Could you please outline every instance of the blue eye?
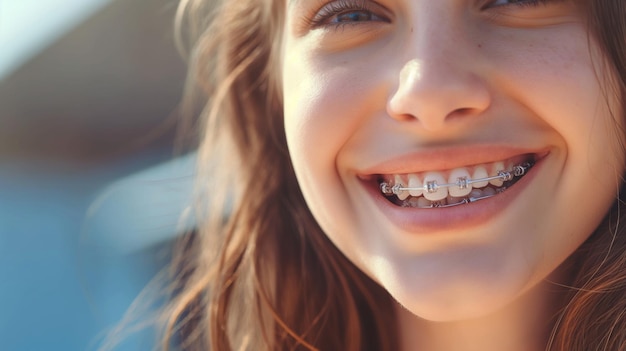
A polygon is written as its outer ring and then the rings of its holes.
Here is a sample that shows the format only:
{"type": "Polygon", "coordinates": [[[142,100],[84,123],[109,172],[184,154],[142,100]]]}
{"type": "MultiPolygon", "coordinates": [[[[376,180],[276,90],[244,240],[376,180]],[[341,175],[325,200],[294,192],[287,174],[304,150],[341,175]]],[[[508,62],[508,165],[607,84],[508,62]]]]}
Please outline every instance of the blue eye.
{"type": "Polygon", "coordinates": [[[329,3],[322,7],[309,21],[312,27],[321,27],[325,25],[346,25],[373,22],[389,22],[389,19],[380,14],[384,12],[383,7],[374,3],[361,0],[338,0],[329,3]]]}
{"type": "Polygon", "coordinates": [[[331,18],[331,23],[354,22],[358,22],[369,21],[373,20],[375,16],[370,12],[360,10],[358,11],[347,12],[332,16],[335,18],[331,18]]]}
{"type": "Polygon", "coordinates": [[[491,8],[492,7],[507,6],[535,6],[544,5],[551,2],[562,1],[564,0],[496,0],[490,3],[491,8]]]}

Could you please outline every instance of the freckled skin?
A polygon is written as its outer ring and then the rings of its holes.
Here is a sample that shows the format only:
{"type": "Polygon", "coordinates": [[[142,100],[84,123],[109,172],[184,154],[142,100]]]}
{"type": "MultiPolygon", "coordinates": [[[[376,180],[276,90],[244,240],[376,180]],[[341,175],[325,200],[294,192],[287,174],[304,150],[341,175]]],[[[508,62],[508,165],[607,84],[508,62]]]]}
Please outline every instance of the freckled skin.
{"type": "Polygon", "coordinates": [[[434,321],[467,320],[488,314],[521,300],[552,272],[592,233],[613,201],[624,160],[610,115],[619,109],[615,102],[604,103],[602,83],[596,79],[596,73],[604,74],[595,43],[588,41],[584,20],[569,2],[559,2],[537,7],[476,8],[463,2],[449,0],[433,1],[384,0],[370,10],[386,20],[347,24],[339,30],[331,25],[301,30],[294,29],[295,19],[312,10],[307,3],[289,8],[285,36],[283,78],[286,135],[297,178],[311,212],[334,244],[361,269],[388,290],[393,297],[415,315],[434,321]],[[435,232],[430,236],[405,232],[382,215],[358,177],[359,171],[394,156],[452,145],[470,147],[485,143],[502,144],[550,151],[530,185],[506,208],[484,223],[451,232],[435,232]],[[581,189],[595,189],[580,201],[581,189]]]}

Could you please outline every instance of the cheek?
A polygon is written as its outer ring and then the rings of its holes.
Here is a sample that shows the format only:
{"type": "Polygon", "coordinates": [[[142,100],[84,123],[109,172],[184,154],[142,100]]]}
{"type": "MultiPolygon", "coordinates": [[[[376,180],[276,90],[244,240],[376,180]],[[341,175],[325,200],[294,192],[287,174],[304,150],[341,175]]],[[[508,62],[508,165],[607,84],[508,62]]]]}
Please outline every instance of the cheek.
{"type": "Polygon", "coordinates": [[[380,94],[381,86],[376,77],[372,75],[365,77],[360,74],[361,70],[352,64],[334,65],[330,63],[313,65],[308,63],[314,60],[290,57],[284,68],[284,103],[285,127],[290,153],[299,178],[307,176],[302,172],[336,174],[337,159],[343,147],[356,133],[360,126],[373,116],[384,112],[385,103],[384,94],[380,94]]]}
{"type": "MultiPolygon", "coordinates": [[[[525,44],[522,54],[512,55],[515,50],[500,50],[497,72],[507,72],[507,76],[499,77],[498,86],[503,88],[503,95],[516,97],[516,101],[529,111],[529,115],[535,116],[536,122],[554,130],[566,147],[568,164],[587,164],[589,170],[598,170],[609,165],[618,169],[620,173],[623,166],[623,153],[619,145],[623,139],[622,133],[616,133],[616,128],[621,128],[622,121],[612,116],[621,116],[619,105],[611,95],[614,90],[606,83],[608,65],[593,42],[587,39],[587,34],[583,29],[576,26],[569,26],[564,28],[559,40],[553,40],[547,44],[542,44],[540,38],[534,38],[525,44]]],[[[501,44],[502,48],[507,49],[506,44],[501,44]]],[[[615,186],[611,178],[611,186],[615,186]]]]}
{"type": "Polygon", "coordinates": [[[354,231],[351,226],[357,219],[352,218],[351,205],[340,172],[346,172],[339,164],[346,145],[357,135],[358,130],[373,117],[385,111],[385,96],[379,75],[371,74],[366,76],[362,75],[364,63],[335,62],[292,54],[286,58],[283,73],[283,85],[285,128],[290,155],[299,184],[309,208],[320,225],[338,246],[343,246],[336,240],[349,240],[345,237],[336,239],[332,233],[349,233],[354,231]]]}
{"type": "Polygon", "coordinates": [[[331,204],[335,206],[343,200],[338,195],[341,190],[337,180],[335,164],[336,155],[347,135],[350,128],[350,119],[345,117],[345,105],[346,96],[341,94],[341,87],[335,84],[330,74],[316,70],[314,66],[299,57],[291,57],[286,60],[283,73],[283,85],[285,130],[290,154],[299,185],[309,208],[324,231],[337,230],[337,224],[326,220],[332,216],[332,208],[323,204],[331,204]]]}
{"type": "MultiPolygon", "coordinates": [[[[563,161],[559,174],[555,174],[554,189],[545,189],[552,196],[545,201],[553,204],[552,216],[537,224],[541,228],[547,228],[545,238],[536,238],[547,253],[555,253],[554,258],[546,257],[544,260],[563,259],[576,249],[595,229],[602,220],[616,197],[620,182],[619,178],[624,168],[624,153],[620,145],[624,136],[615,130],[621,128],[622,121],[616,121],[612,116],[619,116],[620,110],[604,78],[607,74],[602,56],[595,54],[596,47],[589,48],[585,39],[573,40],[562,40],[559,45],[537,49],[530,48],[526,55],[514,63],[522,68],[510,76],[516,84],[511,91],[538,122],[555,132],[554,142],[558,145],[563,161]]],[[[536,218],[541,218],[541,213],[537,213],[536,218]]]]}
{"type": "Polygon", "coordinates": [[[376,113],[384,113],[388,89],[389,59],[377,45],[368,45],[362,48],[333,53],[320,49],[321,44],[315,38],[296,43],[287,40],[282,74],[283,82],[286,133],[292,153],[296,156],[304,152],[313,154],[322,159],[313,161],[328,162],[337,155],[343,146],[364,121],[376,113]]]}

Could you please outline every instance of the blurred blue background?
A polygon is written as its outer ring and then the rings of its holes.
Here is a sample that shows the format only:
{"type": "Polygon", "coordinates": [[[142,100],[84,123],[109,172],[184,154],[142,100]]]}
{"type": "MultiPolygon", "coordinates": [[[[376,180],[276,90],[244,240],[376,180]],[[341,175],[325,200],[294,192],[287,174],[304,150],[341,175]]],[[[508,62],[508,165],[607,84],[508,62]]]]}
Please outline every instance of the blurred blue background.
{"type": "MultiPolygon", "coordinates": [[[[177,1],[170,0],[0,0],[0,350],[96,350],[105,332],[118,323],[137,294],[166,265],[173,237],[193,225],[192,219],[181,219],[181,214],[189,203],[193,173],[193,155],[174,156],[176,107],[181,95],[186,67],[175,50],[172,29],[177,1]]],[[[116,350],[150,350],[154,337],[149,333],[140,333],[123,341],[116,350]]]]}

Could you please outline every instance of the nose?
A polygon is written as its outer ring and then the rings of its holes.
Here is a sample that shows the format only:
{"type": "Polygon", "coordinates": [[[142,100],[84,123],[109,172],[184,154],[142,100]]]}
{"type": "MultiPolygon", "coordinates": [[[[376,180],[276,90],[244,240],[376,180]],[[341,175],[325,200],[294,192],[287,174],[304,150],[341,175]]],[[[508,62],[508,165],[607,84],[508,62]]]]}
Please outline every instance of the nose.
{"type": "Polygon", "coordinates": [[[486,82],[481,72],[478,56],[470,46],[469,40],[464,40],[464,33],[458,25],[453,24],[443,30],[441,21],[438,28],[431,31],[422,26],[421,33],[416,33],[405,47],[403,65],[399,72],[399,83],[387,103],[387,112],[393,118],[399,121],[416,123],[424,130],[432,132],[455,125],[461,125],[471,121],[473,116],[478,116],[491,105],[491,96],[486,82]]]}

